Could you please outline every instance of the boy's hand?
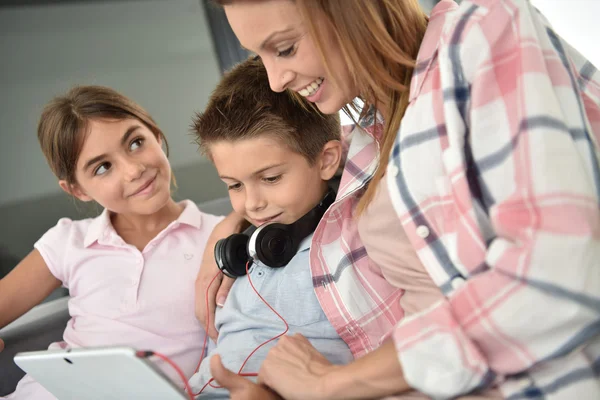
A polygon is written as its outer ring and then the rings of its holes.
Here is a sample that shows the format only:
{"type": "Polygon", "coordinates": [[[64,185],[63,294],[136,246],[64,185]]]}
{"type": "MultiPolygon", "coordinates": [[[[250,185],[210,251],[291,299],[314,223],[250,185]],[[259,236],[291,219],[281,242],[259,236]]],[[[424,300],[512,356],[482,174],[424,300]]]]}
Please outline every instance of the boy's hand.
{"type": "Polygon", "coordinates": [[[242,217],[232,212],[215,227],[209,238],[203,255],[202,262],[195,284],[195,299],[196,316],[203,327],[213,341],[216,341],[218,334],[214,325],[214,318],[216,305],[222,306],[234,281],[234,280],[222,274],[219,269],[214,258],[214,248],[218,240],[242,231],[246,222],[242,217]],[[209,316],[209,323],[207,327],[207,316],[209,316]],[[210,284],[214,277],[214,283],[210,284]]]}
{"type": "Polygon", "coordinates": [[[225,368],[222,364],[220,356],[215,354],[210,360],[211,374],[218,384],[229,391],[230,399],[235,400],[266,400],[270,399],[277,400],[282,398],[269,389],[261,385],[256,384],[249,380],[225,368]]]}

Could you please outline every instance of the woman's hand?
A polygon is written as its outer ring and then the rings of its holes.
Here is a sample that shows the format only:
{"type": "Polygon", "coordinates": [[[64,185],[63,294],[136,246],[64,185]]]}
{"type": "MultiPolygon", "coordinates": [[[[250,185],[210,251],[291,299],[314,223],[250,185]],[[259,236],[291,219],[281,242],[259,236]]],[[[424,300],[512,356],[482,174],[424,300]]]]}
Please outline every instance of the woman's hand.
{"type": "Polygon", "coordinates": [[[287,400],[302,399],[329,399],[326,383],[329,375],[339,367],[332,364],[320,353],[315,349],[305,337],[299,334],[291,336],[283,336],[276,345],[269,352],[259,372],[259,382],[264,384],[274,390],[287,400]]]}
{"type": "Polygon", "coordinates": [[[247,223],[242,217],[232,212],[218,224],[214,228],[209,238],[205,248],[200,269],[195,284],[195,295],[196,315],[200,323],[211,338],[216,341],[218,334],[214,325],[214,318],[216,305],[223,305],[234,280],[221,274],[214,257],[214,248],[218,240],[225,238],[232,234],[241,232],[247,223]],[[207,315],[209,318],[209,323],[207,327],[207,315]],[[208,315],[207,312],[207,303],[208,305],[208,315]]]}
{"type": "Polygon", "coordinates": [[[404,393],[410,389],[404,378],[401,366],[399,362],[393,341],[389,339],[377,349],[347,365],[333,365],[320,353],[313,347],[307,339],[299,334],[292,336],[285,336],[280,339],[276,346],[270,350],[259,372],[259,381],[274,390],[284,398],[289,400],[302,399],[328,400],[343,399],[371,399],[404,393]]]}
{"type": "Polygon", "coordinates": [[[268,399],[278,400],[282,398],[269,389],[261,385],[258,385],[247,379],[227,369],[223,366],[219,355],[215,355],[210,359],[211,373],[213,377],[219,385],[225,388],[229,391],[230,399],[235,400],[270,400],[268,399]]]}

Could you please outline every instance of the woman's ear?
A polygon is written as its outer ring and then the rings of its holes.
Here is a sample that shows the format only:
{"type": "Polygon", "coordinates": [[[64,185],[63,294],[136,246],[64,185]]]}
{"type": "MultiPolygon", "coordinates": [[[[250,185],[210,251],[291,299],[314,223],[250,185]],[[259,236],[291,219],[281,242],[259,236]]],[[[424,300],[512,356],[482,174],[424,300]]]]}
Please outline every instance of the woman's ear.
{"type": "Polygon", "coordinates": [[[73,196],[81,201],[86,202],[94,200],[89,196],[76,184],[70,184],[65,180],[59,180],[59,185],[63,191],[64,191],[68,194],[73,196]]]}
{"type": "Polygon", "coordinates": [[[339,166],[341,158],[342,153],[342,149],[341,142],[337,140],[333,140],[326,143],[323,148],[319,158],[321,179],[328,180],[332,178],[335,174],[339,166]]]}

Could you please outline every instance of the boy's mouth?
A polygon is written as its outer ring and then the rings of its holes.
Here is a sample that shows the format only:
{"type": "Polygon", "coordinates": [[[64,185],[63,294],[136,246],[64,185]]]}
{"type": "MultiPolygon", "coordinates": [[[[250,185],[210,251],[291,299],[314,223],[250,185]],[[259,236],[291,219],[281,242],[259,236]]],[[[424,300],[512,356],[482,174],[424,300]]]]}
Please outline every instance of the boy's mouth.
{"type": "Polygon", "coordinates": [[[264,224],[269,222],[273,222],[276,218],[280,216],[283,213],[279,213],[275,215],[267,218],[261,219],[250,218],[252,219],[253,225],[258,226],[260,226],[264,224]]]}

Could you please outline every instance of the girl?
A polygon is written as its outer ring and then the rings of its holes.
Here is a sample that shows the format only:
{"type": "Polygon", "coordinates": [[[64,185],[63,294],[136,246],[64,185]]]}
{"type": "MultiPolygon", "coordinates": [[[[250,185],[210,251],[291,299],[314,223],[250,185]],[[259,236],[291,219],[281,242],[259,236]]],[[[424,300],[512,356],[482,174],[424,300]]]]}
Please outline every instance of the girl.
{"type": "MultiPolygon", "coordinates": [[[[142,350],[155,350],[167,356],[179,365],[188,378],[192,375],[201,355],[204,331],[194,316],[194,284],[208,236],[221,218],[202,213],[192,201],[175,202],[171,196],[171,169],[162,146],[168,149],[164,135],[147,112],[128,98],[106,87],[84,86],[74,88],[65,95],[54,99],[44,109],[38,127],[38,137],[43,152],[62,189],[82,201],[95,201],[105,208],[97,218],[75,221],[63,218],[36,242],[33,251],[0,282],[0,327],[6,325],[39,303],[61,284],[70,290],[69,310],[71,317],[64,332],[63,342],[50,344],[50,349],[123,345],[142,350]]],[[[27,375],[8,399],[53,399],[51,395],[27,375]]],[[[160,368],[178,383],[183,383],[168,365],[159,363],[160,368]]]]}
{"type": "MultiPolygon", "coordinates": [[[[364,129],[354,134],[336,203],[326,213],[312,240],[311,269],[316,294],[327,316],[359,359],[346,366],[333,366],[302,337],[285,337],[269,352],[258,379],[287,399],[375,398],[414,390],[434,398],[454,398],[474,391],[487,397],[566,399],[600,398],[598,367],[600,360],[600,173],[597,142],[600,135],[600,73],[554,32],[545,19],[525,0],[463,0],[459,5],[449,0],[442,0],[427,18],[415,0],[268,0],[262,1],[222,0],[229,22],[243,46],[262,57],[273,91],[293,90],[326,113],[335,113],[358,96],[365,104],[361,124],[364,129]]],[[[230,389],[233,398],[249,398],[257,388],[224,370],[215,358],[213,376],[230,389]]]]}

